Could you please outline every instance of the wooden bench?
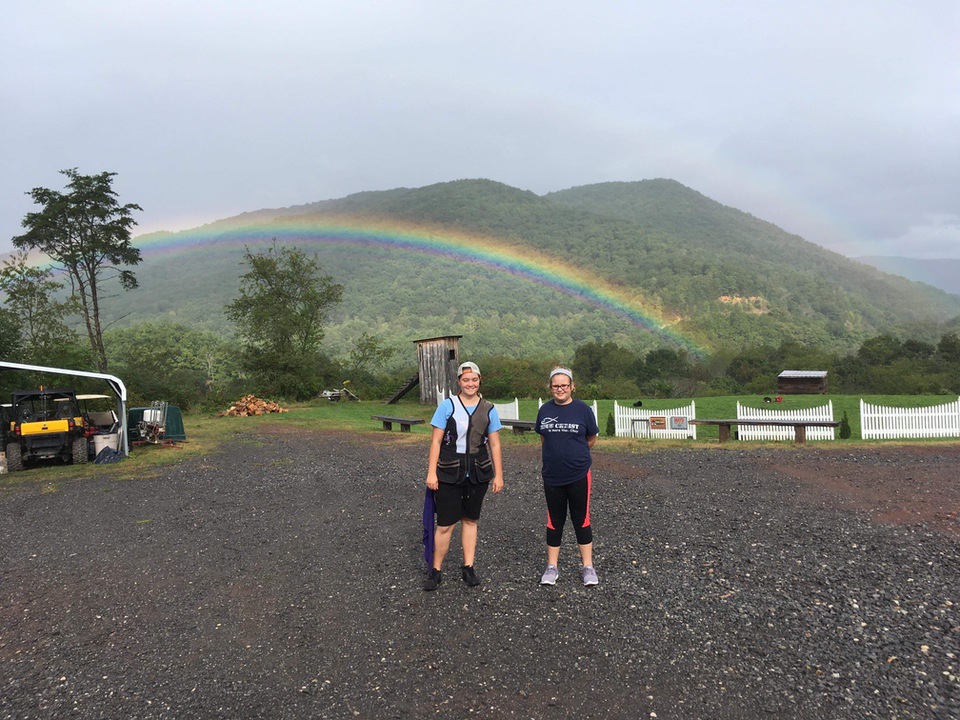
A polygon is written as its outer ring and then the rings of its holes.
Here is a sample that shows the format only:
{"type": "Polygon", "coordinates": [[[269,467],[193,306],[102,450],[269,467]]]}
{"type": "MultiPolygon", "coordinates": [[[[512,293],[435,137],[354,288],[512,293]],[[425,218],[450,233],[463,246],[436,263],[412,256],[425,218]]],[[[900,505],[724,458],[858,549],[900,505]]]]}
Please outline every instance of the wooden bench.
{"type": "Polygon", "coordinates": [[[505,419],[501,418],[501,424],[505,426],[511,426],[514,434],[521,434],[529,430],[533,430],[535,426],[535,421],[512,419],[505,419]]]}
{"type": "Polygon", "coordinates": [[[730,438],[730,429],[732,425],[745,426],[761,426],[794,427],[796,444],[804,444],[806,440],[806,427],[839,427],[841,423],[837,421],[797,420],[751,419],[692,419],[688,422],[693,424],[718,426],[719,443],[727,442],[730,438]]]}
{"type": "Polygon", "coordinates": [[[401,432],[411,432],[411,425],[423,424],[425,420],[417,418],[407,418],[379,415],[373,415],[370,419],[382,421],[384,431],[392,431],[392,427],[393,423],[399,423],[401,432]]]}

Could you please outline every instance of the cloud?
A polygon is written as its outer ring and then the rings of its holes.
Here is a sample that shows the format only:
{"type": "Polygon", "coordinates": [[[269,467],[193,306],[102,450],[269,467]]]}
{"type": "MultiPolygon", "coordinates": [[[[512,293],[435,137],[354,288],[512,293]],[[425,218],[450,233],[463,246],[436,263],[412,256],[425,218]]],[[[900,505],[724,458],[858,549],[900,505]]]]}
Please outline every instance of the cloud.
{"type": "Polygon", "coordinates": [[[891,238],[884,238],[876,242],[851,245],[848,249],[850,256],[864,255],[901,256],[929,259],[960,259],[960,215],[927,216],[924,223],[910,227],[901,235],[891,238]]]}
{"type": "Polygon", "coordinates": [[[644,3],[626,2],[478,3],[279,0],[261,5],[218,1],[52,0],[12,4],[0,29],[1,134],[5,141],[0,187],[0,249],[31,208],[24,192],[35,186],[61,187],[57,170],[76,166],[83,172],[115,171],[122,200],[142,204],[141,230],[179,229],[247,210],[304,203],[362,191],[484,176],[539,193],[595,182],[666,176],[830,248],[890,247],[899,254],[957,252],[934,219],[960,216],[960,94],[956,89],[960,62],[960,5],[927,0],[910,3],[867,2],[782,4],[763,1],[644,3]]]}

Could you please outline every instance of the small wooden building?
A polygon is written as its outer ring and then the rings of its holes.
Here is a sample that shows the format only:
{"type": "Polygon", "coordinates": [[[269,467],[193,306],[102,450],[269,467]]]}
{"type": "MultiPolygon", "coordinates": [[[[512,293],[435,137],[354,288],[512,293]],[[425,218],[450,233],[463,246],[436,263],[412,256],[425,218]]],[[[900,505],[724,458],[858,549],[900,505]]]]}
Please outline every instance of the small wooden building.
{"type": "Polygon", "coordinates": [[[784,370],[779,374],[777,382],[777,393],[782,394],[827,394],[827,371],[812,371],[784,370]]]}
{"type": "Polygon", "coordinates": [[[457,391],[456,371],[459,364],[459,339],[463,336],[455,335],[416,340],[419,374],[420,403],[436,405],[439,399],[438,392],[444,397],[457,391]]]}

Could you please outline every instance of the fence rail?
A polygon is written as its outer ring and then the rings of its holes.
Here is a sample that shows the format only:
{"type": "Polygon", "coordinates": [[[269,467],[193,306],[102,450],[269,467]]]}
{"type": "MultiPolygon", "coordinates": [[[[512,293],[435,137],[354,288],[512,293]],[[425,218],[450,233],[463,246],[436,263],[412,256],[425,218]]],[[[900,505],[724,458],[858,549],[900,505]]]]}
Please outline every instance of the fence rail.
{"type": "Polygon", "coordinates": [[[689,420],[696,418],[696,410],[694,402],[687,406],[664,410],[650,410],[621,405],[614,400],[615,433],[617,437],[644,437],[660,439],[677,438],[685,439],[689,438],[696,439],[696,426],[690,424],[689,420]],[[662,428],[659,421],[651,422],[651,418],[663,418],[662,428]]]}
{"type": "Polygon", "coordinates": [[[882,406],[866,403],[861,397],[860,404],[861,439],[921,438],[960,437],[960,398],[956,401],[936,406],[909,408],[882,406]]]}
{"type": "MultiPolygon", "coordinates": [[[[832,400],[825,405],[814,408],[786,410],[774,410],[743,406],[738,400],[737,405],[737,418],[746,420],[811,421],[834,421],[832,400]]],[[[743,441],[770,440],[795,440],[795,429],[791,427],[765,426],[739,426],[737,430],[737,438],[743,441]]],[[[811,440],[835,440],[835,428],[825,428],[811,427],[806,429],[806,439],[811,440]]]]}

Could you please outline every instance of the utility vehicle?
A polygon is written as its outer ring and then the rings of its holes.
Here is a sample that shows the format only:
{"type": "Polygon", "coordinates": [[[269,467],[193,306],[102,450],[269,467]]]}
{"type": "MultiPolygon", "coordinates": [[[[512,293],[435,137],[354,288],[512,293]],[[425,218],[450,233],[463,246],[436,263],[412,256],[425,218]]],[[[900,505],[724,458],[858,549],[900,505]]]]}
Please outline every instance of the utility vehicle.
{"type": "Polygon", "coordinates": [[[4,423],[4,440],[7,463],[9,472],[22,470],[26,463],[36,460],[61,458],[64,462],[85,463],[88,458],[88,442],[85,422],[80,412],[74,389],[42,388],[34,390],[21,390],[13,392],[11,405],[7,408],[4,423]]]}

